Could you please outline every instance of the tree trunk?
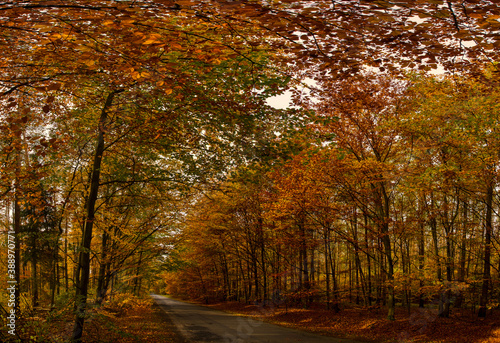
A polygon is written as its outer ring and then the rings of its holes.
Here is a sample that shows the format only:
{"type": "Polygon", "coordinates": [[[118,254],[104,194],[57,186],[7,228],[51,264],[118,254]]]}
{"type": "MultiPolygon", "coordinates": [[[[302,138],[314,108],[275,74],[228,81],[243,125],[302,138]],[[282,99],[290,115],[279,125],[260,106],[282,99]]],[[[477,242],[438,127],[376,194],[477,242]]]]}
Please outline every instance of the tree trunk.
{"type": "MultiPolygon", "coordinates": [[[[140,273],[142,262],[142,257],[143,251],[140,251],[139,253],[139,257],[138,264],[136,270],[136,274],[134,278],[134,294],[137,296],[139,296],[140,289],[139,284],[140,286],[140,273]]],[[[227,268],[227,263],[225,260],[226,264],[226,270],[227,268]]],[[[227,274],[227,269],[226,272],[227,274]]]]}
{"type": "MultiPolygon", "coordinates": [[[[462,234],[460,244],[460,262],[459,268],[458,281],[464,282],[465,278],[466,256],[466,246],[467,232],[468,210],[468,203],[464,201],[463,205],[462,230],[462,234]]],[[[455,302],[455,307],[461,308],[464,297],[462,291],[459,290],[459,293],[455,302]]]]}
{"type": "Polygon", "coordinates": [[[15,313],[17,318],[19,318],[21,313],[20,310],[20,267],[21,263],[20,244],[21,218],[21,213],[19,198],[19,181],[16,175],[16,184],[14,200],[14,231],[15,249],[14,254],[15,264],[14,268],[15,282],[15,298],[14,307],[15,313]]]}
{"type": "Polygon", "coordinates": [[[267,279],[266,260],[265,243],[264,232],[263,219],[261,215],[262,214],[259,214],[258,221],[258,229],[260,249],[261,265],[263,280],[263,300],[264,304],[266,304],[269,297],[267,287],[268,287],[267,283],[268,283],[267,279]]]}
{"type": "Polygon", "coordinates": [[[383,252],[383,256],[385,256],[386,263],[385,274],[387,278],[387,287],[384,287],[384,291],[388,291],[384,298],[387,302],[387,308],[388,312],[387,317],[388,320],[395,320],[395,304],[394,281],[394,265],[391,240],[389,231],[390,211],[390,199],[386,191],[384,183],[372,184],[375,197],[375,207],[377,224],[381,237],[383,252]]]}
{"type": "MultiPolygon", "coordinates": [[[[57,271],[58,267],[57,258],[57,248],[54,248],[54,254],[53,259],[51,262],[52,272],[51,270],[50,291],[51,293],[50,298],[51,296],[50,306],[51,310],[55,308],[55,297],[57,285],[57,277],[58,273],[57,271]]],[[[59,237],[58,236],[57,242],[59,241],[59,237]]]]}
{"type": "Polygon", "coordinates": [[[395,320],[395,305],[394,282],[394,267],[392,255],[392,251],[390,239],[388,235],[389,234],[385,234],[382,239],[387,260],[387,274],[388,282],[387,293],[388,291],[387,298],[387,303],[388,313],[387,318],[390,320],[395,320]]]}
{"type": "MultiPolygon", "coordinates": [[[[406,302],[407,300],[407,307],[408,313],[410,316],[411,310],[411,304],[412,294],[411,281],[407,283],[406,295],[407,297],[406,302]]],[[[408,275],[412,275],[411,263],[410,262],[410,243],[406,241],[406,253],[407,259],[406,257],[407,265],[407,269],[408,275]]]]}
{"type": "Polygon", "coordinates": [[[39,303],[38,282],[38,275],[37,260],[36,256],[32,256],[31,261],[32,282],[32,306],[33,308],[38,307],[39,303]]]}
{"type": "Polygon", "coordinates": [[[112,104],[114,95],[122,91],[113,91],[108,95],[99,120],[98,128],[99,132],[97,142],[92,171],[90,190],[86,207],[86,218],[83,229],[81,246],[79,254],[78,267],[79,275],[78,282],[76,286],[76,297],[75,306],[76,316],[72,336],[72,342],[81,342],[82,337],[88,290],[90,270],[90,253],[93,227],[95,215],[95,206],[98,195],[101,166],[104,150],[104,136],[108,113],[107,112],[112,104]]]}
{"type": "Polygon", "coordinates": [[[442,281],[441,263],[439,253],[439,246],[437,234],[437,223],[436,218],[432,217],[429,222],[431,230],[433,241],[434,251],[436,259],[437,275],[437,280],[442,281]]]}
{"type": "Polygon", "coordinates": [[[65,285],[65,289],[67,293],[69,290],[69,278],[68,271],[69,273],[68,262],[68,218],[66,218],[66,222],[64,236],[65,236],[64,243],[64,269],[65,285]]]}
{"type": "Polygon", "coordinates": [[[486,205],[485,232],[485,241],[484,254],[483,279],[482,290],[480,300],[480,307],[478,313],[478,317],[486,317],[488,298],[489,284],[491,276],[490,274],[491,252],[491,245],[492,223],[492,210],[493,198],[494,186],[493,181],[490,181],[487,188],[486,205]]]}
{"type": "Polygon", "coordinates": [[[359,293],[361,287],[363,299],[364,304],[366,307],[367,301],[365,286],[365,279],[361,264],[359,243],[358,238],[358,230],[357,215],[355,220],[353,236],[354,240],[354,253],[356,273],[356,304],[360,304],[359,293]]]}
{"type": "Polygon", "coordinates": [[[422,223],[420,224],[419,241],[418,247],[419,249],[419,273],[420,279],[419,284],[420,288],[419,293],[419,308],[423,308],[425,303],[423,291],[424,283],[423,277],[424,278],[425,255],[425,239],[424,224],[422,223]]]}
{"type": "Polygon", "coordinates": [[[57,263],[57,267],[56,282],[57,287],[56,288],[56,294],[59,296],[61,292],[61,272],[62,266],[59,265],[59,263],[57,263]]]}
{"type": "Polygon", "coordinates": [[[105,283],[107,260],[106,262],[107,254],[107,247],[109,235],[105,230],[102,235],[101,248],[101,253],[99,270],[97,287],[96,294],[96,304],[101,305],[105,295],[106,291],[104,287],[105,283]]]}
{"type": "Polygon", "coordinates": [[[330,242],[329,235],[329,227],[325,226],[324,229],[325,230],[324,235],[324,266],[325,270],[326,288],[325,292],[327,309],[329,310],[330,308],[331,297],[330,288],[330,282],[329,261],[330,259],[328,246],[330,242]]]}
{"type": "Polygon", "coordinates": [[[371,273],[372,275],[371,268],[371,258],[370,254],[371,252],[368,235],[368,217],[366,213],[366,208],[363,212],[364,221],[365,229],[365,249],[367,261],[367,296],[368,306],[371,306],[372,300],[372,286],[371,273]]]}
{"type": "Polygon", "coordinates": [[[443,311],[439,313],[439,316],[444,317],[449,317],[450,313],[451,297],[451,283],[453,279],[454,271],[454,251],[452,235],[454,234],[454,223],[456,218],[459,213],[460,205],[459,193],[457,188],[456,196],[456,200],[455,211],[449,214],[448,203],[448,198],[445,194],[444,199],[444,210],[445,208],[443,226],[445,230],[446,254],[446,259],[445,263],[446,271],[446,281],[445,290],[442,297],[444,302],[444,306],[443,311]]]}

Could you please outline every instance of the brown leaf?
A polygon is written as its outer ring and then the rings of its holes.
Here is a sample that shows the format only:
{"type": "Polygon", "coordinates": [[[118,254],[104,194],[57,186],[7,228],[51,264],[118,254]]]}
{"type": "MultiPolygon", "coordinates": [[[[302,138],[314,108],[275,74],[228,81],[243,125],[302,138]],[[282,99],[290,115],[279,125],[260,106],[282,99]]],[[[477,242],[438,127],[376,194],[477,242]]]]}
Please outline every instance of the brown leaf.
{"type": "Polygon", "coordinates": [[[57,82],[55,83],[51,83],[46,89],[50,91],[52,90],[56,91],[61,89],[61,83],[57,83],[57,82]]]}

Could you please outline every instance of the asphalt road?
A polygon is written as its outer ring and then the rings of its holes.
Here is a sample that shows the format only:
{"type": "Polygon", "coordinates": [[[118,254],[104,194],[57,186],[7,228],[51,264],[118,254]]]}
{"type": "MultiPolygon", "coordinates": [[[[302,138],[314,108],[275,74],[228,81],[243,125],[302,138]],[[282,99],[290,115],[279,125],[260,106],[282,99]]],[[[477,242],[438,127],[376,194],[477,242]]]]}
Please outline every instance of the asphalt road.
{"type": "Polygon", "coordinates": [[[171,299],[167,297],[158,295],[152,294],[152,298],[156,301],[161,308],[168,313],[181,333],[191,343],[206,342],[243,343],[293,343],[297,342],[314,343],[362,343],[362,342],[345,339],[334,338],[322,336],[266,323],[246,317],[232,315],[224,312],[171,299]]]}

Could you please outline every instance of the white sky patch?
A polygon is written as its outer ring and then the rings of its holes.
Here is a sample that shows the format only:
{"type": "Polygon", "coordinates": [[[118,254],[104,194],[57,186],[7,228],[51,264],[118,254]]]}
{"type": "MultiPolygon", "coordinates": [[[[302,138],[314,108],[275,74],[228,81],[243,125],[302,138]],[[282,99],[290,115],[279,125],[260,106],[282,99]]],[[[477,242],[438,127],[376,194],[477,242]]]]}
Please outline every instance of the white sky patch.
{"type": "Polygon", "coordinates": [[[285,109],[290,107],[291,105],[291,97],[292,93],[290,91],[286,91],[286,92],[280,95],[271,97],[266,100],[267,104],[275,108],[280,109],[285,109]]]}
{"type": "MultiPolygon", "coordinates": [[[[271,97],[266,100],[269,105],[275,108],[279,109],[283,109],[297,107],[292,104],[292,91],[285,91],[283,94],[271,97]]],[[[302,86],[300,88],[301,93],[305,96],[309,95],[311,91],[309,86],[317,87],[317,82],[312,79],[307,78],[302,82],[302,86]]]]}

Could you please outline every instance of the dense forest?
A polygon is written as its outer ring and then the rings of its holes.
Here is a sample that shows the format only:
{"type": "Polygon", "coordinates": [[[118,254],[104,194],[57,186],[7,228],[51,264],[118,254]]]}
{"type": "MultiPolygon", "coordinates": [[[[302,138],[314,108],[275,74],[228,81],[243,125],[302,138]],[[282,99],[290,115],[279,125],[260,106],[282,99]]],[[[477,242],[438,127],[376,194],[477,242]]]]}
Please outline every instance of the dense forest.
{"type": "Polygon", "coordinates": [[[494,228],[498,203],[495,194],[495,167],[498,163],[498,136],[496,127],[498,100],[496,92],[468,80],[421,78],[404,83],[380,76],[364,76],[340,87],[337,93],[315,105],[315,120],[296,132],[292,140],[295,153],[274,159],[270,167],[260,161],[241,167],[215,189],[196,199],[187,214],[185,227],[179,235],[166,285],[174,293],[208,299],[289,302],[306,306],[312,301],[321,301],[338,311],[342,302],[353,302],[367,306],[387,305],[389,318],[393,320],[395,304],[422,306],[438,301],[441,316],[449,316],[450,306],[476,308],[480,317],[499,302],[498,245],[494,228]]]}
{"type": "Polygon", "coordinates": [[[484,318],[500,311],[500,237],[499,233],[500,109],[499,55],[500,6],[494,1],[110,1],[73,0],[0,2],[0,244],[1,322],[0,341],[37,341],[33,318],[73,318],[57,333],[58,341],[82,342],[91,309],[155,292],[207,303],[230,302],[276,307],[308,308],[321,305],[335,314],[350,306],[383,310],[388,321],[397,320],[397,309],[436,308],[439,317],[447,318],[457,309],[467,309],[471,316],[484,318]],[[289,94],[290,102],[275,107],[273,98],[289,94]]]}

